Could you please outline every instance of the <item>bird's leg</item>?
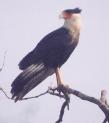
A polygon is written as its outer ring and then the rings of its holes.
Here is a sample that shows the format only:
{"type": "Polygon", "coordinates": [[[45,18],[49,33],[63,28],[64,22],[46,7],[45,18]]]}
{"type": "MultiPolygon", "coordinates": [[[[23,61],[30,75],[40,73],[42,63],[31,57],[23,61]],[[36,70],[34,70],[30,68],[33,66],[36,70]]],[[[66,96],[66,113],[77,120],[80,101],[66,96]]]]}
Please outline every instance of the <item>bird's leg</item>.
{"type": "Polygon", "coordinates": [[[56,73],[57,85],[57,86],[64,85],[64,81],[63,83],[62,79],[60,75],[60,71],[59,67],[57,67],[55,73],[56,73]]]}
{"type": "Polygon", "coordinates": [[[61,92],[66,96],[68,96],[67,89],[70,87],[67,85],[65,85],[61,77],[60,72],[60,70],[57,66],[55,73],[56,73],[57,85],[57,90],[61,96],[61,92]]]}

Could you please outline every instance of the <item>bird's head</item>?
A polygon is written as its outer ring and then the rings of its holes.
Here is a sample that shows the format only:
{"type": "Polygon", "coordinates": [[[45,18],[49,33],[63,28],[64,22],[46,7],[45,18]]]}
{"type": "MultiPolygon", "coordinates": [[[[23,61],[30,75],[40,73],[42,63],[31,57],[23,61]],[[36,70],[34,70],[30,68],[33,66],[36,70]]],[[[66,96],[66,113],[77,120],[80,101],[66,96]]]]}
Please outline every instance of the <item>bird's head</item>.
{"type": "Polygon", "coordinates": [[[69,28],[73,27],[71,26],[79,28],[81,27],[81,9],[77,8],[73,9],[67,9],[63,11],[62,12],[60,16],[58,17],[64,19],[65,21],[64,26],[68,26],[68,28],[69,28]]]}

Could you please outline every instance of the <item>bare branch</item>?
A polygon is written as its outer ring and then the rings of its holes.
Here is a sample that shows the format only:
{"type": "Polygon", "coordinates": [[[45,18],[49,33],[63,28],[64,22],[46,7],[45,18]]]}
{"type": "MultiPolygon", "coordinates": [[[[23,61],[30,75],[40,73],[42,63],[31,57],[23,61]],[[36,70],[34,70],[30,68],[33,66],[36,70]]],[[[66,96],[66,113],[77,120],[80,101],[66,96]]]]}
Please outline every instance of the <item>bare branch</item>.
{"type": "Polygon", "coordinates": [[[62,122],[62,121],[64,114],[65,107],[68,106],[69,102],[70,101],[66,100],[65,101],[62,106],[60,112],[59,119],[55,122],[58,123],[62,122]]]}
{"type": "MultiPolygon", "coordinates": [[[[80,98],[80,99],[88,101],[93,103],[99,106],[99,107],[104,113],[108,122],[109,123],[109,109],[106,104],[102,103],[100,100],[93,97],[87,96],[87,95],[80,92],[72,89],[70,88],[68,88],[68,93],[71,94],[72,94],[80,98]]],[[[65,87],[65,89],[66,89],[66,88],[65,87]]]]}
{"type": "MultiPolygon", "coordinates": [[[[83,100],[85,100],[95,104],[99,106],[99,107],[104,113],[106,117],[103,123],[106,123],[108,120],[108,123],[109,123],[109,107],[106,97],[106,93],[107,95],[106,91],[102,90],[101,92],[101,96],[100,100],[93,97],[91,97],[83,93],[73,89],[63,86],[62,89],[63,89],[65,93],[69,95],[70,94],[72,94],[83,100]]],[[[55,90],[57,90],[58,92],[59,88],[57,88],[53,90],[57,91],[55,90]]],[[[54,91],[52,95],[55,95],[54,91]]],[[[56,96],[58,96],[57,93],[56,96]]],[[[58,123],[60,123],[59,121],[58,123]]],[[[60,98],[60,95],[59,96],[60,98]]],[[[60,113],[61,115],[61,112],[60,113]]]]}
{"type": "Polygon", "coordinates": [[[0,91],[3,92],[3,93],[7,99],[9,99],[14,100],[12,99],[11,99],[3,89],[4,88],[0,87],[0,91]]]}
{"type": "Polygon", "coordinates": [[[3,61],[3,63],[0,69],[0,73],[3,69],[4,65],[7,52],[8,51],[5,51],[3,61]]]}
{"type": "MultiPolygon", "coordinates": [[[[107,94],[106,90],[102,90],[101,92],[101,96],[100,99],[97,99],[94,97],[89,96],[83,93],[68,87],[62,86],[60,85],[59,87],[52,89],[53,88],[48,88],[48,90],[36,96],[35,96],[24,98],[20,101],[31,99],[40,97],[46,94],[48,94],[63,98],[64,99],[65,99],[64,103],[62,105],[60,112],[59,119],[55,122],[58,123],[62,122],[62,120],[64,115],[64,111],[67,106],[68,108],[69,110],[70,97],[68,96],[72,94],[83,100],[88,101],[95,104],[102,110],[105,115],[105,118],[103,122],[104,123],[108,122],[109,123],[109,104],[106,98],[106,94],[107,94]]],[[[10,98],[2,88],[0,88],[0,91],[2,91],[6,97],[7,98],[13,100],[15,99],[10,98]]]]}
{"type": "MultiPolygon", "coordinates": [[[[67,88],[65,89],[65,88],[63,88],[64,86],[63,85],[58,86],[57,88],[53,89],[52,88],[50,90],[53,91],[53,94],[55,94],[57,96],[61,97],[65,99],[65,101],[62,106],[60,111],[59,119],[56,121],[56,123],[59,123],[62,122],[63,119],[65,108],[68,107],[68,110],[69,110],[70,97],[69,97],[69,94],[67,93],[67,88]],[[55,91],[57,91],[60,92],[58,94],[57,93],[55,94],[55,91]],[[61,95],[61,92],[63,95],[61,95]],[[54,90],[56,90],[54,91],[54,90]]],[[[50,93],[51,94],[52,92],[50,93]]]]}
{"type": "Polygon", "coordinates": [[[48,93],[48,90],[36,96],[29,97],[25,98],[21,98],[23,99],[19,101],[21,101],[31,99],[40,97],[48,93]]]}
{"type": "MultiPolygon", "coordinates": [[[[36,96],[29,97],[25,98],[21,98],[23,99],[18,101],[21,101],[31,99],[40,97],[48,93],[48,90],[36,96]]],[[[0,87],[0,91],[3,92],[3,93],[7,99],[16,100],[14,99],[13,99],[10,97],[8,95],[3,89],[3,88],[0,87]]]]}
{"type": "Polygon", "coordinates": [[[102,90],[101,93],[100,101],[105,105],[108,107],[106,108],[109,108],[109,104],[106,97],[107,95],[107,91],[106,90],[102,90]]]}
{"type": "MultiPolygon", "coordinates": [[[[105,105],[107,108],[108,110],[109,108],[109,104],[106,97],[107,95],[107,91],[106,90],[102,90],[101,92],[101,96],[100,99],[101,103],[105,105]]],[[[103,122],[104,123],[106,123],[108,120],[107,114],[106,116],[105,114],[106,117],[103,122]]]]}

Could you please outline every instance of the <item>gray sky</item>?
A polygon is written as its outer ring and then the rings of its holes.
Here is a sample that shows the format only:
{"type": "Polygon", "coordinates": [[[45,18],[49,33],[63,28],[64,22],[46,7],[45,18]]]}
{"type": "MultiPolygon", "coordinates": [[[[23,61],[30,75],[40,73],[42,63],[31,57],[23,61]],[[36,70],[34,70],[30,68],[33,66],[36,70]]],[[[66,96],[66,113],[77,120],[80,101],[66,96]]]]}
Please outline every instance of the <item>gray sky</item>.
{"type": "MultiPolygon", "coordinates": [[[[60,20],[58,17],[61,11],[65,9],[79,7],[83,10],[82,12],[83,26],[81,32],[80,42],[78,46],[70,58],[67,62],[62,68],[62,74],[64,81],[70,85],[73,88],[83,92],[91,96],[100,97],[100,91],[103,89],[109,90],[109,29],[109,4],[108,0],[57,0],[53,1],[49,0],[43,1],[45,0],[0,0],[0,61],[0,65],[2,65],[4,52],[7,51],[5,66],[3,70],[0,74],[0,85],[10,94],[10,85],[17,75],[21,72],[18,68],[18,64],[22,57],[32,50],[40,40],[44,36],[55,29],[63,25],[63,20],[60,20]]],[[[3,94],[0,93],[0,123],[30,123],[35,122],[44,123],[42,122],[49,123],[54,122],[58,118],[60,107],[63,101],[63,100],[49,95],[36,99],[15,103],[11,101],[6,99],[3,94]]],[[[104,120],[104,115],[97,106],[88,102],[82,101],[76,97],[72,95],[70,106],[70,111],[66,111],[65,114],[63,123],[73,123],[71,122],[80,123],[100,123],[104,120]]],[[[49,85],[55,81],[55,76],[50,77],[32,91],[27,95],[36,95],[46,90],[49,85]]]]}

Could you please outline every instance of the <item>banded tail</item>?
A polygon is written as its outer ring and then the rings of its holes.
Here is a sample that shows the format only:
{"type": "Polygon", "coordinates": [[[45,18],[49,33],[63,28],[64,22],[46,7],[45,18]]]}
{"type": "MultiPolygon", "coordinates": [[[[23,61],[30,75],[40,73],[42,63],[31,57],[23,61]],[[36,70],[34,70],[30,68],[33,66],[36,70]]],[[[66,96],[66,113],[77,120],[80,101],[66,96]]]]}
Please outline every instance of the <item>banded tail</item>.
{"type": "Polygon", "coordinates": [[[39,84],[45,79],[49,76],[53,74],[54,73],[54,69],[46,67],[43,63],[39,63],[41,64],[33,64],[27,68],[20,74],[18,76],[13,82],[11,86],[12,86],[11,92],[12,94],[12,98],[15,99],[15,102],[22,99],[23,97],[35,87],[39,84]]]}

